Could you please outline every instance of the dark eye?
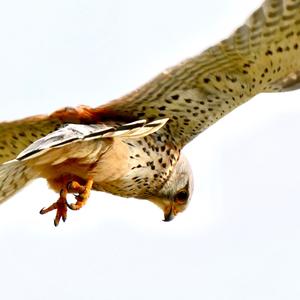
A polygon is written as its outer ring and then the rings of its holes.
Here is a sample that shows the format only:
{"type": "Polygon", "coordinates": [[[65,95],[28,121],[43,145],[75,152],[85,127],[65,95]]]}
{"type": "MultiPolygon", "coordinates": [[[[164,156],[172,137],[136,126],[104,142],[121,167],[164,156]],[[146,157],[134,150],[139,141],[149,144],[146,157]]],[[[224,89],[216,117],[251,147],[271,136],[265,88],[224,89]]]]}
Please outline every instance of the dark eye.
{"type": "Polygon", "coordinates": [[[185,204],[188,199],[189,195],[187,191],[186,190],[182,190],[178,192],[175,196],[175,202],[178,202],[180,204],[185,204]]]}

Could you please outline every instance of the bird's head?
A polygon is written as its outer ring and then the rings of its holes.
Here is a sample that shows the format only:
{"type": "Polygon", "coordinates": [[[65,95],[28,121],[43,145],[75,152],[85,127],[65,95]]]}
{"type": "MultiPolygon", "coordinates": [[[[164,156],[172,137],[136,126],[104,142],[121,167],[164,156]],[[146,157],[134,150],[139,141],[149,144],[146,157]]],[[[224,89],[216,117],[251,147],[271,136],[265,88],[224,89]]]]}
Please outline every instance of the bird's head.
{"type": "Polygon", "coordinates": [[[191,168],[186,158],[181,154],[180,158],[174,167],[170,176],[163,186],[151,201],[157,205],[163,210],[164,214],[164,221],[170,221],[179,213],[185,210],[191,198],[193,190],[193,177],[192,173],[191,168]]]}

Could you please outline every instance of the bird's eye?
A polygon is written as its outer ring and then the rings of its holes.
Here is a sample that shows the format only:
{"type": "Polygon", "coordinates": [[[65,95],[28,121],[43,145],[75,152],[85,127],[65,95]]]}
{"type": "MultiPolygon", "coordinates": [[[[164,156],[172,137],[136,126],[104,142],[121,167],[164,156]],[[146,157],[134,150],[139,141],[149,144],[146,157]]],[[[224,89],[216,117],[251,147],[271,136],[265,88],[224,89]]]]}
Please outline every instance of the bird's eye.
{"type": "Polygon", "coordinates": [[[174,199],[175,201],[176,202],[180,204],[185,204],[187,202],[189,195],[187,191],[186,190],[182,190],[180,191],[176,194],[174,199]]]}

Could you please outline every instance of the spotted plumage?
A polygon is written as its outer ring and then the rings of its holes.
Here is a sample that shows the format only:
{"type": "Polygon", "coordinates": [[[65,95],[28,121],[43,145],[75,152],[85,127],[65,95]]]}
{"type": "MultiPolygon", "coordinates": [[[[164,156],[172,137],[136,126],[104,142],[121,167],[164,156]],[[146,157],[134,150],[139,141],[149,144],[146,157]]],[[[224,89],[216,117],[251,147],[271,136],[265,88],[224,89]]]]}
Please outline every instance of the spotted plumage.
{"type": "Polygon", "coordinates": [[[192,175],[187,161],[181,153],[181,149],[196,136],[225,115],[259,93],[286,91],[296,89],[300,86],[300,0],[267,0],[250,17],[245,24],[238,28],[231,36],[197,56],[191,58],[165,71],[148,83],[127,95],[100,107],[92,108],[84,106],[59,110],[48,116],[36,116],[13,122],[0,123],[0,194],[0,202],[5,200],[29,181],[38,177],[47,178],[50,187],[60,192],[59,200],[47,209],[43,209],[40,213],[45,213],[53,209],[57,210],[55,225],[61,219],[65,220],[67,208],[78,209],[84,205],[91,189],[107,192],[125,197],[148,199],[163,209],[167,221],[185,209],[190,198],[193,184],[192,175]],[[70,206],[66,200],[66,193],[75,193],[77,202],[70,206]]]}

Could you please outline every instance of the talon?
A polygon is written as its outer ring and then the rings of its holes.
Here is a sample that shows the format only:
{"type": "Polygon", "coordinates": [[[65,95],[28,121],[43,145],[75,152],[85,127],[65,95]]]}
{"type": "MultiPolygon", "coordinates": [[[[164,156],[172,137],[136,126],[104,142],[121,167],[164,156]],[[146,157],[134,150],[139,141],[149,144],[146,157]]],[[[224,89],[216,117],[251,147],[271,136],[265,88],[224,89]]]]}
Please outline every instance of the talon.
{"type": "Polygon", "coordinates": [[[78,183],[75,181],[71,182],[72,186],[71,185],[72,192],[75,192],[79,194],[76,197],[75,195],[76,203],[67,204],[68,208],[69,208],[72,210],[78,210],[83,207],[86,203],[89,197],[90,193],[93,183],[93,179],[88,179],[86,186],[83,186],[78,183]]]}
{"type": "Polygon", "coordinates": [[[40,210],[40,214],[45,214],[53,210],[57,210],[56,213],[56,215],[54,220],[54,224],[57,228],[61,218],[65,223],[67,216],[67,209],[66,192],[63,188],[60,192],[60,196],[58,200],[50,206],[47,208],[43,208],[40,210]]]}
{"type": "Polygon", "coordinates": [[[60,196],[57,201],[47,208],[43,208],[40,210],[40,214],[45,214],[53,210],[56,210],[56,215],[54,221],[54,225],[57,227],[61,219],[64,223],[67,218],[67,209],[75,210],[79,210],[86,203],[90,193],[93,183],[93,179],[88,179],[86,185],[86,186],[81,185],[75,181],[68,182],[64,188],[60,190],[60,196]],[[76,202],[69,204],[66,199],[67,193],[75,193],[79,194],[75,196],[76,202]]]}
{"type": "Polygon", "coordinates": [[[45,214],[55,209],[57,209],[57,202],[54,203],[50,206],[47,208],[43,208],[40,210],[40,214],[45,214]]]}
{"type": "Polygon", "coordinates": [[[77,199],[76,203],[67,204],[70,209],[73,210],[78,210],[82,207],[84,206],[87,201],[89,194],[88,195],[80,194],[76,196],[75,197],[76,201],[77,199]]]}
{"type": "Polygon", "coordinates": [[[67,204],[68,208],[72,210],[78,210],[75,205],[74,203],[69,204],[68,202],[67,204]]]}

